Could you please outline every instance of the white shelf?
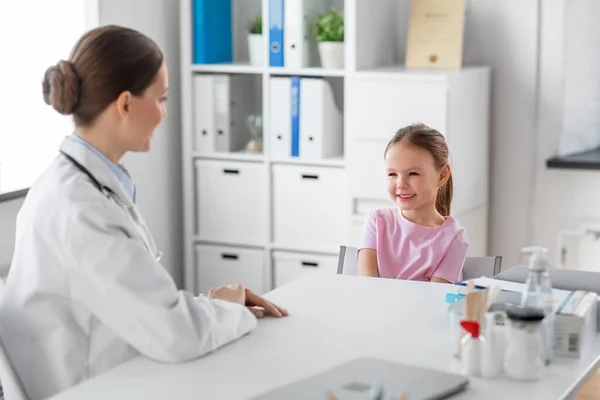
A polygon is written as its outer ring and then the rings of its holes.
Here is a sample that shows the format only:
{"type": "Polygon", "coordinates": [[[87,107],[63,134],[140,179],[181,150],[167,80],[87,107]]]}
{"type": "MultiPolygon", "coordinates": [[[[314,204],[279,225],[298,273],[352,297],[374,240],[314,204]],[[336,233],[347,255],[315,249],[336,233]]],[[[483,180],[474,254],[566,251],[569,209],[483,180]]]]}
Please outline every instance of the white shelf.
{"type": "Polygon", "coordinates": [[[303,253],[325,255],[335,255],[335,256],[339,255],[339,249],[311,249],[304,247],[288,246],[280,244],[275,243],[271,243],[268,247],[274,251],[287,251],[299,253],[303,253]]]}
{"type": "Polygon", "coordinates": [[[208,153],[192,152],[192,157],[197,159],[220,160],[240,161],[263,162],[265,161],[265,157],[261,154],[240,152],[226,153],[208,153]]]}
{"type": "Polygon", "coordinates": [[[251,249],[265,249],[268,245],[263,245],[252,243],[253,244],[243,243],[211,240],[199,237],[200,236],[193,236],[192,240],[193,244],[207,244],[228,247],[250,248],[251,249]]]}
{"type": "Polygon", "coordinates": [[[295,68],[267,67],[255,66],[248,63],[222,63],[220,64],[192,64],[191,67],[192,72],[221,73],[246,74],[261,74],[266,71],[271,75],[293,76],[338,77],[345,77],[346,71],[342,69],[328,69],[317,67],[295,68]]]}
{"type": "Polygon", "coordinates": [[[345,70],[339,69],[326,69],[318,67],[295,68],[275,67],[270,67],[268,70],[270,75],[297,76],[311,76],[338,77],[342,77],[346,74],[345,70]]]}
{"type": "Polygon", "coordinates": [[[191,72],[223,73],[242,74],[261,74],[266,71],[265,67],[251,65],[248,63],[228,63],[224,64],[191,64],[191,72]]]}
{"type": "Polygon", "coordinates": [[[481,66],[465,66],[459,69],[421,69],[407,68],[403,65],[397,64],[395,65],[389,65],[357,70],[351,73],[353,76],[366,77],[380,77],[384,78],[401,76],[403,75],[412,80],[419,78],[429,81],[444,82],[448,76],[475,70],[488,68],[481,66]]]}
{"type": "Polygon", "coordinates": [[[333,158],[329,159],[314,160],[296,159],[275,159],[271,160],[272,165],[273,164],[299,165],[304,166],[312,166],[335,167],[342,168],[345,166],[345,162],[343,158],[333,158]]]}

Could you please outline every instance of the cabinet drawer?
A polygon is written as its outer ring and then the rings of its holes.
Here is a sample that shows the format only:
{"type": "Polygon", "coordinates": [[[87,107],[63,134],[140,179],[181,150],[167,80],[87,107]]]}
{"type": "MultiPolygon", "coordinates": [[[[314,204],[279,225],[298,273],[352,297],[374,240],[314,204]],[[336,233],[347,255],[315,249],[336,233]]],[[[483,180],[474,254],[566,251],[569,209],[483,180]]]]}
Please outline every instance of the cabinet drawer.
{"type": "Polygon", "coordinates": [[[305,274],[314,273],[324,273],[333,274],[337,273],[337,266],[338,258],[334,256],[329,256],[305,254],[279,251],[273,252],[273,264],[274,286],[275,288],[285,284],[305,274]]]}
{"type": "Polygon", "coordinates": [[[202,245],[200,244],[195,246],[196,261],[196,287],[200,293],[206,294],[210,288],[220,286],[241,283],[250,289],[259,293],[263,293],[264,251],[256,249],[248,249],[224,246],[202,245]]]}
{"type": "Polygon", "coordinates": [[[266,180],[265,172],[263,164],[244,162],[233,162],[206,160],[196,160],[197,197],[197,234],[201,240],[220,241],[243,244],[262,245],[266,243],[267,239],[266,180]]]}
{"type": "Polygon", "coordinates": [[[318,251],[336,251],[343,240],[345,235],[347,218],[349,213],[349,201],[346,195],[345,174],[343,170],[335,168],[324,168],[282,165],[274,165],[273,170],[273,210],[274,214],[273,225],[273,239],[275,243],[287,247],[308,249],[318,251]]]}

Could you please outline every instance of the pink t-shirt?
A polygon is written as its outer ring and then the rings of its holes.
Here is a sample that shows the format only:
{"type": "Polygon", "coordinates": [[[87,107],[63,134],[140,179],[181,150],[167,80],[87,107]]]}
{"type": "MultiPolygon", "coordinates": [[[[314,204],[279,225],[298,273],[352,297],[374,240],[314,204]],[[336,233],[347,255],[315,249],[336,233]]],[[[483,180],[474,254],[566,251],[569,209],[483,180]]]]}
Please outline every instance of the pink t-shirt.
{"type": "Polygon", "coordinates": [[[462,280],[462,269],[469,242],[465,231],[452,216],[448,216],[442,225],[434,227],[428,227],[412,223],[403,216],[399,208],[377,210],[368,214],[365,223],[361,243],[359,249],[376,249],[380,277],[409,280],[428,281],[434,276],[454,283],[462,280]]]}

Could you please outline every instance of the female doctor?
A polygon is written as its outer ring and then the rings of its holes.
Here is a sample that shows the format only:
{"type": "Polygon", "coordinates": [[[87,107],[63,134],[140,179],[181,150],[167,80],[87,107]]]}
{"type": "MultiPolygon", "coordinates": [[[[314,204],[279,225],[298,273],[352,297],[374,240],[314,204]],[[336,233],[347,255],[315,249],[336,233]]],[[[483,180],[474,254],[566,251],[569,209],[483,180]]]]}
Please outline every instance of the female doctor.
{"type": "Polygon", "coordinates": [[[159,262],[160,255],[135,203],[136,189],[130,177],[119,163],[125,152],[148,152],[154,130],[164,117],[167,88],[167,71],[162,52],[152,40],[136,31],[116,26],[105,26],[88,32],[77,43],[67,61],[62,60],[47,70],[42,84],[44,100],[60,113],[74,116],[75,134],[65,138],[56,159],[31,188],[17,218],[16,244],[11,269],[0,302],[0,335],[30,400],[42,399],[62,391],[113,367],[138,354],[163,362],[182,362],[199,357],[253,330],[263,312],[279,317],[288,313],[239,285],[213,289],[205,296],[194,297],[191,293],[177,290],[172,278],[159,262]]]}

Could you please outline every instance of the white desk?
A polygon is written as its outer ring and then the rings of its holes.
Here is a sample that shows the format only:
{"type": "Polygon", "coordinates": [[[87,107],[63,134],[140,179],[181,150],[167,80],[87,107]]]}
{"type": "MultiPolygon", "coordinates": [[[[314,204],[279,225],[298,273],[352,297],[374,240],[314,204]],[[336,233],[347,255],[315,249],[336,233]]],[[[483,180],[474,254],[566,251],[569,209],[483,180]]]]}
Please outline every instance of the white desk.
{"type": "MultiPolygon", "coordinates": [[[[184,364],[172,365],[157,363],[142,357],[137,357],[114,369],[57,396],[55,400],[184,399],[244,399],[308,376],[359,356],[368,356],[454,372],[458,372],[459,364],[453,357],[444,295],[452,288],[446,285],[349,276],[320,274],[305,276],[268,294],[268,298],[289,309],[291,315],[284,319],[263,319],[253,333],[201,359],[184,364]]],[[[564,399],[572,396],[600,364],[600,335],[597,335],[587,353],[581,360],[557,358],[548,370],[546,378],[535,383],[513,382],[503,377],[495,380],[472,379],[468,389],[454,399],[506,399],[510,390],[510,397],[516,399],[564,399]]]]}

